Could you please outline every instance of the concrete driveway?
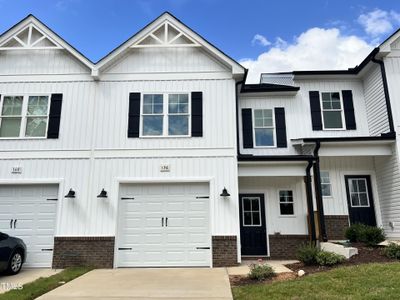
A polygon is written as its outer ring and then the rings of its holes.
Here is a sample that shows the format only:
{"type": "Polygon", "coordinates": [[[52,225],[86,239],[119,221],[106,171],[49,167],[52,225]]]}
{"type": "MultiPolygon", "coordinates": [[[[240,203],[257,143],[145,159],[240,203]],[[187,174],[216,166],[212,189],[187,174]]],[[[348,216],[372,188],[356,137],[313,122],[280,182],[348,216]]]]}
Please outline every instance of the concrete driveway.
{"type": "Polygon", "coordinates": [[[196,268],[146,269],[102,269],[94,270],[38,298],[42,300],[55,299],[132,299],[214,299],[232,299],[229,279],[225,268],[196,268]]]}
{"type": "Polygon", "coordinates": [[[48,277],[54,275],[58,273],[63,270],[58,270],[46,268],[24,268],[16,275],[10,276],[12,275],[8,275],[0,274],[0,294],[6,292],[11,289],[17,289],[25,284],[36,280],[41,277],[48,277]]]}

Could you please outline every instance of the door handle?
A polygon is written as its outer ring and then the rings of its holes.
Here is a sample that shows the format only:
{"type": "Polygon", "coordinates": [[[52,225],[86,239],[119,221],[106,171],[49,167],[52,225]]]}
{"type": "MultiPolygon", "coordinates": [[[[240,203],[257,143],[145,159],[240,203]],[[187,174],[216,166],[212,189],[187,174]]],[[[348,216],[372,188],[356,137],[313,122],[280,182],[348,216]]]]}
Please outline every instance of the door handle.
{"type": "Polygon", "coordinates": [[[16,229],[17,218],[16,220],[15,218],[14,223],[14,229],[16,229]]]}
{"type": "Polygon", "coordinates": [[[12,227],[13,219],[11,219],[10,222],[10,230],[12,227]]]}
{"type": "Polygon", "coordinates": [[[166,217],[166,227],[168,227],[168,217],[166,217]]]}
{"type": "Polygon", "coordinates": [[[164,227],[164,217],[162,217],[161,224],[162,227],[164,227]]]}

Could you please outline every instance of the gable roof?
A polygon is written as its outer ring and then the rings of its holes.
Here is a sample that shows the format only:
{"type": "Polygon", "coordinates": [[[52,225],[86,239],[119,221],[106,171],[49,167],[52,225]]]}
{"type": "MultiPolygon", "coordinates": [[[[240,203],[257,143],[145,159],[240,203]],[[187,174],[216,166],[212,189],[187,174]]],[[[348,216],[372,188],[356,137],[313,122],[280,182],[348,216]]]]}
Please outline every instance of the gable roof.
{"type": "Polygon", "coordinates": [[[96,63],[95,68],[97,72],[98,72],[105,68],[115,61],[119,57],[139,43],[146,39],[146,38],[161,26],[166,23],[171,25],[180,31],[196,46],[202,47],[209,54],[224,64],[230,67],[234,75],[243,75],[245,72],[245,68],[236,61],[210,43],[171,14],[169,12],[165,12],[130,38],[101,59],[96,63]]]}
{"type": "MultiPolygon", "coordinates": [[[[0,35],[0,45],[4,45],[27,29],[27,28],[31,27],[45,37],[49,42],[52,46],[48,48],[55,49],[63,49],[68,52],[87,67],[92,70],[94,65],[94,63],[67,42],[42,22],[34,16],[30,14],[22,20],[6,31],[0,35]]],[[[35,48],[30,47],[26,48],[33,49],[35,48]]]]}

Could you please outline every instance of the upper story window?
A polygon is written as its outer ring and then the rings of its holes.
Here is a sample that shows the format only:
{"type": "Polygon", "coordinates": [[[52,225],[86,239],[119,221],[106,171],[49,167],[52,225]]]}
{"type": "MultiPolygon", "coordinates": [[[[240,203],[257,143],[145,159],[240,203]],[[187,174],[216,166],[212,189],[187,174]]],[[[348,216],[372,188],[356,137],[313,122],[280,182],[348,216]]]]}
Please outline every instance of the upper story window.
{"type": "Polygon", "coordinates": [[[48,123],[49,109],[49,96],[45,95],[30,96],[26,95],[25,96],[13,95],[14,96],[4,95],[1,100],[0,106],[1,110],[0,121],[0,138],[19,138],[26,137],[31,138],[46,137],[48,123]]]}
{"type": "Polygon", "coordinates": [[[275,147],[275,127],[274,114],[272,109],[254,109],[254,138],[256,147],[275,147]]]}
{"type": "Polygon", "coordinates": [[[322,92],[321,95],[322,106],[321,104],[322,110],[323,128],[327,130],[332,129],[344,129],[343,114],[343,107],[341,97],[339,92],[322,92]]]}
{"type": "Polygon", "coordinates": [[[330,175],[329,172],[325,171],[321,171],[320,174],[321,182],[322,196],[327,197],[328,197],[332,196],[331,189],[330,175]]]}
{"type": "Polygon", "coordinates": [[[190,116],[189,111],[189,94],[143,94],[142,119],[142,130],[141,132],[142,136],[189,136],[189,120],[190,116]]]}

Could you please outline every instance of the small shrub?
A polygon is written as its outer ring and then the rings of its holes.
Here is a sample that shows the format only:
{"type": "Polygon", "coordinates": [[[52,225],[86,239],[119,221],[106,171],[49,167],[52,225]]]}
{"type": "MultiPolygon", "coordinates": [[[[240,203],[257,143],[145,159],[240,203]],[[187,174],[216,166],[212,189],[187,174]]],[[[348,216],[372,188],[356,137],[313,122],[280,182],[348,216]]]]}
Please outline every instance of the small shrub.
{"type": "Polygon", "coordinates": [[[349,227],[346,231],[345,235],[347,239],[351,242],[359,242],[367,244],[369,246],[375,246],[381,242],[385,240],[385,234],[383,229],[378,227],[370,226],[362,224],[354,224],[349,227]]]}
{"type": "Polygon", "coordinates": [[[345,236],[351,242],[360,242],[365,240],[365,226],[367,225],[361,224],[356,224],[352,225],[346,229],[345,236]]]}
{"type": "Polygon", "coordinates": [[[314,265],[317,263],[316,260],[316,256],[320,250],[317,248],[315,244],[311,243],[305,243],[300,246],[297,251],[297,259],[302,262],[306,265],[314,265]]]}
{"type": "Polygon", "coordinates": [[[250,269],[249,278],[253,280],[256,280],[261,281],[271,277],[275,276],[275,273],[271,266],[270,266],[266,264],[252,264],[251,266],[250,264],[250,269]]]}
{"type": "Polygon", "coordinates": [[[366,226],[364,236],[365,234],[365,240],[364,242],[369,246],[375,246],[385,240],[385,234],[383,228],[376,227],[370,226],[366,226]]]}
{"type": "Polygon", "coordinates": [[[345,257],[341,255],[335,253],[324,251],[319,251],[316,255],[316,261],[318,265],[325,266],[330,266],[335,265],[341,263],[345,260],[345,257]]]}
{"type": "Polygon", "coordinates": [[[400,261],[400,245],[392,242],[393,243],[389,243],[389,244],[383,251],[384,255],[390,258],[395,259],[399,259],[400,261]]]}

